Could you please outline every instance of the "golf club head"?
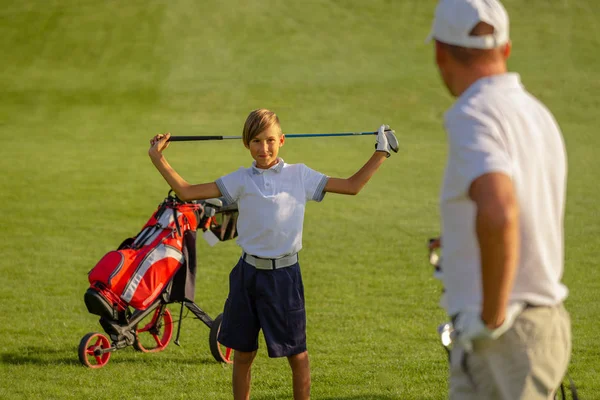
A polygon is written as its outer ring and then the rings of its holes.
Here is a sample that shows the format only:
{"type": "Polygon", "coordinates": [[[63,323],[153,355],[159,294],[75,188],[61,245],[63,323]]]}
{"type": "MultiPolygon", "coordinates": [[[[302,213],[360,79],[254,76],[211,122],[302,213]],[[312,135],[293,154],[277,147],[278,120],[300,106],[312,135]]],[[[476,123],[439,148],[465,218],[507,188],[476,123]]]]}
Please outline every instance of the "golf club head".
{"type": "Polygon", "coordinates": [[[204,200],[207,205],[208,204],[215,206],[219,208],[223,206],[223,201],[219,198],[212,198],[204,200]]]}
{"type": "Polygon", "coordinates": [[[210,206],[205,206],[205,216],[210,218],[216,215],[216,209],[210,206]]]}
{"type": "Polygon", "coordinates": [[[447,349],[451,347],[453,340],[453,336],[454,330],[453,326],[451,322],[447,322],[438,326],[437,331],[440,337],[441,342],[443,346],[447,349]]]}
{"type": "Polygon", "coordinates": [[[395,135],[395,131],[391,130],[386,130],[385,132],[388,142],[390,149],[396,153],[397,153],[399,149],[399,143],[396,136],[395,135]]]}
{"type": "Polygon", "coordinates": [[[430,238],[427,245],[428,247],[428,256],[430,264],[435,267],[435,274],[433,275],[441,274],[442,271],[441,266],[441,258],[440,254],[441,246],[441,238],[430,238]]]}

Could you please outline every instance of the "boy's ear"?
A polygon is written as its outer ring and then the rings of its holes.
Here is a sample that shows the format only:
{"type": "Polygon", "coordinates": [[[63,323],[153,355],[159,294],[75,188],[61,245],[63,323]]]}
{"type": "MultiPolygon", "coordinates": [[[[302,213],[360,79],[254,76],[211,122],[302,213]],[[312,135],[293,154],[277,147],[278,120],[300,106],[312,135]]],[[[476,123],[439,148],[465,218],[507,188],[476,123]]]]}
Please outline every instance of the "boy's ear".
{"type": "Polygon", "coordinates": [[[280,136],[280,147],[284,145],[285,141],[285,135],[282,133],[280,136]]]}

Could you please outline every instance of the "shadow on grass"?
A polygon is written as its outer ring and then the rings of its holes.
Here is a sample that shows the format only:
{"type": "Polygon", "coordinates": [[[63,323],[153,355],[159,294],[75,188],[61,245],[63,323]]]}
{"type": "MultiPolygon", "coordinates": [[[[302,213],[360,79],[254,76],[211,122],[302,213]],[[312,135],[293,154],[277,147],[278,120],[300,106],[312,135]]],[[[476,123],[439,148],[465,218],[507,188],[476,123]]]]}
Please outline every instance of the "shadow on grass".
{"type": "MultiPolygon", "coordinates": [[[[398,397],[386,395],[355,395],[345,396],[336,396],[322,397],[324,398],[319,397],[320,400],[398,400],[398,397]]],[[[258,400],[273,400],[276,398],[272,396],[252,396],[253,399],[258,400]]]]}
{"type": "MultiPolygon", "coordinates": [[[[175,355],[170,357],[165,358],[165,357],[153,359],[154,360],[162,365],[166,362],[184,365],[213,365],[215,364],[220,365],[226,368],[227,364],[217,362],[214,358],[210,357],[201,357],[203,358],[195,357],[185,357],[185,359],[179,356],[175,355]]],[[[139,362],[140,358],[133,359],[129,358],[128,361],[139,362]]],[[[149,362],[153,354],[147,354],[149,362]]],[[[144,359],[144,362],[146,362],[146,355],[143,355],[144,359]]]]}
{"type": "MultiPolygon", "coordinates": [[[[111,357],[107,365],[112,364],[122,366],[131,365],[132,367],[137,365],[138,366],[142,365],[148,367],[154,367],[159,368],[164,367],[166,362],[171,365],[176,364],[180,366],[191,366],[193,367],[203,365],[213,365],[218,363],[213,358],[189,359],[175,359],[171,358],[167,359],[152,356],[152,354],[148,354],[140,357],[132,358],[134,357],[111,357]]],[[[80,364],[77,358],[77,364],[80,364]]]]}
{"type": "Polygon", "coordinates": [[[387,395],[353,395],[351,396],[344,396],[326,397],[321,400],[398,400],[398,397],[395,397],[387,395]]]}
{"type": "MultiPolygon", "coordinates": [[[[8,352],[0,353],[0,364],[21,365],[37,365],[41,366],[58,365],[82,365],[78,358],[77,349],[69,348],[50,348],[42,346],[28,346],[12,352],[8,352]],[[65,356],[65,354],[72,354],[72,356],[65,356]]],[[[134,352],[133,353],[126,350],[119,358],[119,351],[112,354],[109,363],[120,364],[136,364],[142,362],[148,364],[169,362],[190,365],[202,365],[219,364],[213,357],[205,357],[197,358],[187,357],[184,359],[177,355],[172,355],[168,357],[152,357],[151,353],[146,354],[134,352]]]]}
{"type": "Polygon", "coordinates": [[[2,364],[22,365],[26,364],[39,365],[54,365],[58,364],[65,365],[75,365],[79,364],[76,352],[73,357],[65,357],[64,354],[70,351],[69,349],[61,348],[52,348],[40,346],[28,346],[13,352],[7,352],[0,354],[0,360],[2,364]]]}

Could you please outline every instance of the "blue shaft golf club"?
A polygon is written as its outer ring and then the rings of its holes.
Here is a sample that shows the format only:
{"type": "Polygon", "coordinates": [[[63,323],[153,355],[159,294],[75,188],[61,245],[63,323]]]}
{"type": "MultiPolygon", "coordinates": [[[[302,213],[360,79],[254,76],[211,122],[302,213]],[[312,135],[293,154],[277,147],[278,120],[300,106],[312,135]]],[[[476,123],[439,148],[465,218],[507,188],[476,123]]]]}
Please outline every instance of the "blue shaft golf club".
{"type": "MultiPolygon", "coordinates": [[[[378,132],[348,132],[344,133],[327,133],[305,134],[285,134],[285,138],[297,138],[320,137],[328,137],[351,136],[355,136],[376,135],[378,132]]],[[[169,140],[170,142],[179,141],[192,141],[215,140],[242,139],[242,136],[171,136],[169,140]]]]}

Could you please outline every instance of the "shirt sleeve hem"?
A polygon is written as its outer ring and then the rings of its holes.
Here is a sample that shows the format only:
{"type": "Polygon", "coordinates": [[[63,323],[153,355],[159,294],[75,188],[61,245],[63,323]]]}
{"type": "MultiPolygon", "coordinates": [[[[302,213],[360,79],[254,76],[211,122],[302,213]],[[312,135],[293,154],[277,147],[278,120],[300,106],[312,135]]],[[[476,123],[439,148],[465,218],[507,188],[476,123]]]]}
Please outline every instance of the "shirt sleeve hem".
{"type": "Polygon", "coordinates": [[[220,178],[215,181],[215,182],[225,200],[226,200],[227,204],[231,204],[235,202],[235,201],[232,197],[227,190],[223,181],[221,178],[220,178]]]}
{"type": "Polygon", "coordinates": [[[323,176],[316,189],[314,194],[312,198],[312,200],[319,202],[323,200],[326,193],[324,190],[329,178],[328,176],[323,176]]]}

